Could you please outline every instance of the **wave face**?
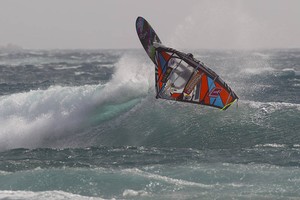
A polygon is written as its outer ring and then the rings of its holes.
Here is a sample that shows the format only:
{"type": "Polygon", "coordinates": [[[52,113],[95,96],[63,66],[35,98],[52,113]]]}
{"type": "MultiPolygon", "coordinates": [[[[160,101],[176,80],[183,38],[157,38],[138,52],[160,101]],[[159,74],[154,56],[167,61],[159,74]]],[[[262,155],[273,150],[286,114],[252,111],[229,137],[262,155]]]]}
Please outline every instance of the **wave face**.
{"type": "Polygon", "coordinates": [[[224,198],[238,198],[273,199],[279,196],[293,198],[300,195],[297,187],[300,177],[298,170],[300,166],[299,155],[300,140],[299,136],[300,122],[300,51],[296,49],[290,50],[279,50],[241,51],[215,51],[193,50],[194,56],[204,62],[220,75],[237,94],[240,98],[238,106],[234,105],[224,112],[208,107],[155,99],[154,82],[154,66],[142,50],[57,50],[53,51],[29,50],[14,52],[0,51],[0,199],[16,199],[22,196],[26,199],[42,199],[46,197],[57,199],[112,198],[135,199],[171,199],[176,197],[209,199],[224,198]]]}

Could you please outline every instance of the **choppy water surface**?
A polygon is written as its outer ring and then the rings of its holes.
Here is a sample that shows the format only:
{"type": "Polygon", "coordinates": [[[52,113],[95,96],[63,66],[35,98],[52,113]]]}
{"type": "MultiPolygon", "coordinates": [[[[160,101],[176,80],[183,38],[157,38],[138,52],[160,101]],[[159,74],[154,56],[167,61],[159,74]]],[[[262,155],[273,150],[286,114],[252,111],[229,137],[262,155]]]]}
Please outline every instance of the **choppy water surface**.
{"type": "Polygon", "coordinates": [[[280,49],[278,50],[223,51],[193,50],[194,56],[208,65],[226,81],[240,98],[238,106],[234,105],[224,112],[208,107],[155,99],[154,84],[154,66],[142,50],[25,50],[14,52],[0,50],[0,199],[296,199],[300,198],[300,133],[300,49],[280,49]]]}

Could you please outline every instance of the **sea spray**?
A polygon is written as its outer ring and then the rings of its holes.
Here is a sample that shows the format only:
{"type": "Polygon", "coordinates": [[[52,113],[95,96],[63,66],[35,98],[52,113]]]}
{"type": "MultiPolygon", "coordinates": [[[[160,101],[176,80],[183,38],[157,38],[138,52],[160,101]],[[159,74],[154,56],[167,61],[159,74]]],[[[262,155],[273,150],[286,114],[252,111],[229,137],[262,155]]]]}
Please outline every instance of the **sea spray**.
{"type": "Polygon", "coordinates": [[[32,148],[41,146],[51,146],[51,141],[55,142],[57,140],[63,139],[65,136],[79,132],[91,125],[95,125],[102,121],[116,117],[134,107],[140,100],[143,96],[147,95],[150,86],[149,81],[150,68],[146,64],[140,63],[134,57],[128,56],[123,56],[116,65],[115,73],[111,80],[105,84],[76,86],[71,87],[61,86],[52,86],[45,90],[40,89],[0,97],[0,117],[1,121],[0,140],[0,149],[17,148],[21,147],[32,148]]]}
{"type": "Polygon", "coordinates": [[[244,199],[299,199],[300,168],[300,149],[299,126],[300,117],[299,100],[299,49],[279,50],[224,51],[218,50],[190,50],[196,58],[206,63],[234,88],[240,98],[238,109],[234,105],[224,112],[208,107],[155,99],[154,84],[154,66],[141,48],[140,50],[111,50],[43,51],[35,50],[33,55],[31,50],[24,50],[21,55],[5,56],[5,64],[0,66],[0,144],[5,146],[0,152],[0,199],[244,199]],[[30,65],[22,65],[23,59],[30,65]],[[38,61],[32,58],[39,55],[38,61]],[[40,81],[46,81],[44,85],[40,81]]]}

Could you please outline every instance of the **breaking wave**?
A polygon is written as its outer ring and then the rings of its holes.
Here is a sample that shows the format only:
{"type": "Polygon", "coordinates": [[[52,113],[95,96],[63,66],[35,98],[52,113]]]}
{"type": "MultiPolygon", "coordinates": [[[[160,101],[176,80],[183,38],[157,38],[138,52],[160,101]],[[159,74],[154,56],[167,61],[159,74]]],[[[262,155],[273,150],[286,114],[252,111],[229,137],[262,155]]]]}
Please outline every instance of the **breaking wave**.
{"type": "Polygon", "coordinates": [[[243,54],[239,58],[244,65],[235,63],[235,58],[227,63],[222,61],[234,52],[229,51],[216,57],[221,59],[212,64],[211,53],[206,59],[209,66],[221,66],[217,68],[211,67],[219,74],[224,75],[226,81],[240,97],[238,107],[234,105],[224,112],[208,107],[155,99],[154,84],[154,67],[146,57],[137,58],[131,55],[123,55],[114,66],[110,79],[105,83],[89,85],[71,86],[65,86],[53,85],[44,90],[40,89],[0,96],[0,150],[19,148],[53,147],[58,148],[97,146],[132,146],[194,148],[201,149],[252,147],[258,144],[279,144],[290,145],[295,144],[294,138],[298,136],[295,130],[300,129],[299,124],[300,105],[297,99],[292,97],[299,94],[299,87],[290,87],[285,89],[287,81],[291,81],[291,85],[299,83],[296,67],[277,69],[267,62],[262,61],[256,65],[250,60],[243,60],[243,54]],[[289,98],[283,99],[285,92],[289,98]],[[277,95],[280,90],[282,95],[277,95]],[[222,62],[224,66],[217,62],[222,62]],[[250,69],[253,63],[254,67],[250,69]]]}
{"type": "Polygon", "coordinates": [[[52,86],[45,90],[34,90],[27,92],[14,94],[0,97],[0,150],[20,147],[33,148],[46,143],[51,146],[48,142],[54,140],[58,140],[67,135],[76,133],[89,126],[117,117],[137,105],[148,92],[150,83],[148,79],[138,73],[141,68],[146,72],[150,68],[145,65],[141,65],[133,57],[123,56],[116,65],[116,70],[111,80],[107,84],[91,85],[87,85],[72,87],[52,86]]]}

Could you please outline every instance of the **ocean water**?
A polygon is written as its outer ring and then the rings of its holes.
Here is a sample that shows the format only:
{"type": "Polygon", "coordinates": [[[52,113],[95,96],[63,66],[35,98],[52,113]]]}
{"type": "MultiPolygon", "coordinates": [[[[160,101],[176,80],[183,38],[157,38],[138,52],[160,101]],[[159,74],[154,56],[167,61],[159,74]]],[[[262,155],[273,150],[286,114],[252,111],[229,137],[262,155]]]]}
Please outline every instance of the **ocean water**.
{"type": "Polygon", "coordinates": [[[155,99],[154,84],[154,67],[150,60],[142,49],[136,50],[38,50],[0,51],[0,199],[300,199],[300,49],[246,50],[242,51],[228,50],[186,50],[205,63],[221,76],[240,98],[239,102],[225,111],[203,106],[155,99]]]}

